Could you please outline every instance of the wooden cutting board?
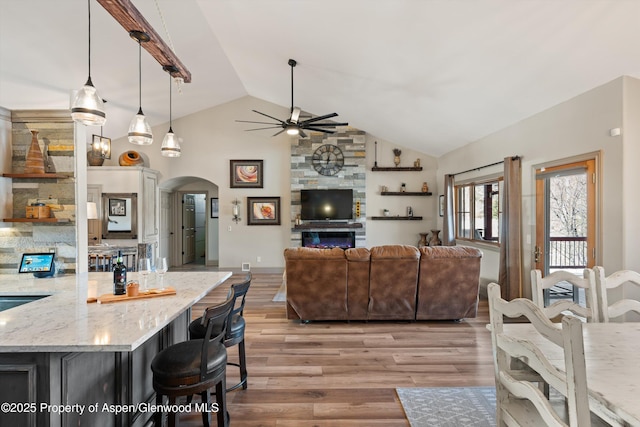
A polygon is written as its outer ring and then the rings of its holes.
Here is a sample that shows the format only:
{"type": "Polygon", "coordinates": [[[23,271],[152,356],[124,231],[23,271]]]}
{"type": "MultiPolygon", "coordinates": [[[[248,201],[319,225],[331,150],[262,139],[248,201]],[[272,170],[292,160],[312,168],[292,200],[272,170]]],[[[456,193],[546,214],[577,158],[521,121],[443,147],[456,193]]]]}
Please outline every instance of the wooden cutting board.
{"type": "Polygon", "coordinates": [[[147,298],[158,297],[162,296],[175,295],[176,291],[174,288],[168,287],[166,288],[160,288],[162,289],[154,288],[150,289],[146,292],[142,291],[136,296],[118,295],[108,294],[104,294],[97,297],[91,297],[87,298],[87,303],[91,303],[95,302],[102,303],[109,303],[125,301],[129,301],[147,298]]]}

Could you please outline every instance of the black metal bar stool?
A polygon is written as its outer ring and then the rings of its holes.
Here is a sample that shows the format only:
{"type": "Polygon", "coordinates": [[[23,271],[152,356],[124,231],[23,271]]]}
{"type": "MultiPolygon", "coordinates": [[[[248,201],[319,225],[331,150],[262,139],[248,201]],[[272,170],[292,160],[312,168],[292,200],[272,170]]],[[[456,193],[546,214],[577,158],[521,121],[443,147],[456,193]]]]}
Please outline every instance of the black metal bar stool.
{"type": "MultiPolygon", "coordinates": [[[[248,273],[243,282],[234,284],[230,288],[229,295],[234,301],[233,307],[229,314],[228,326],[224,344],[227,348],[238,344],[238,363],[232,362],[227,362],[227,364],[239,367],[240,371],[240,382],[229,388],[225,391],[231,391],[241,387],[247,390],[247,375],[245,345],[244,337],[245,325],[245,321],[243,314],[246,296],[251,283],[251,273],[248,273]]],[[[205,327],[200,317],[191,322],[189,326],[189,334],[191,339],[200,339],[207,336],[205,327]]]]}
{"type": "MultiPolygon", "coordinates": [[[[156,393],[156,403],[159,408],[163,401],[163,396],[167,396],[170,405],[174,405],[178,396],[186,396],[189,403],[193,394],[199,394],[204,404],[209,407],[209,390],[215,386],[217,410],[217,426],[226,427],[230,424],[226,404],[226,376],[227,354],[223,341],[227,333],[227,320],[234,303],[234,297],[229,297],[224,303],[206,308],[202,318],[205,325],[205,335],[212,339],[189,340],[172,345],[161,351],[152,359],[151,368],[153,375],[153,386],[156,393]]],[[[175,412],[169,412],[168,417],[170,427],[175,427],[176,416],[175,412]]],[[[209,411],[203,411],[202,415],[203,425],[209,427],[209,411]]],[[[158,426],[162,426],[162,413],[156,413],[154,423],[158,426]]]]}

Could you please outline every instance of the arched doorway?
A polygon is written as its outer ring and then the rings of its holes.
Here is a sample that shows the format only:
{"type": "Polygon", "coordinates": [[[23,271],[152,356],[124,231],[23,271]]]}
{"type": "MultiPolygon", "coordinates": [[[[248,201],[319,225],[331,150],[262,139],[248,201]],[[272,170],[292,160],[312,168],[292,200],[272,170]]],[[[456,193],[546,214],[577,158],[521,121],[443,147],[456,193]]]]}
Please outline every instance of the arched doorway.
{"type": "Polygon", "coordinates": [[[218,186],[210,181],[197,177],[176,177],[160,183],[160,232],[159,255],[168,257],[171,266],[178,267],[186,264],[217,267],[219,258],[218,239],[219,231],[217,215],[212,215],[211,208],[211,198],[218,199],[218,186]],[[188,209],[185,204],[188,200],[191,205],[188,209]]]}

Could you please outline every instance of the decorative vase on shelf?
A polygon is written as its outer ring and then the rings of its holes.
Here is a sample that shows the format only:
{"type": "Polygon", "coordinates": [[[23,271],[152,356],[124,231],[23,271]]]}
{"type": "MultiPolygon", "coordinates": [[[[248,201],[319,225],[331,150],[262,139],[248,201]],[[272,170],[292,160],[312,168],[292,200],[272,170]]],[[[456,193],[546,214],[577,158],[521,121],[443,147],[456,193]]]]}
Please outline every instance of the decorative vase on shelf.
{"type": "Polygon", "coordinates": [[[420,239],[417,247],[428,246],[428,242],[427,237],[428,237],[428,233],[419,233],[420,235],[420,239]]]}
{"type": "Polygon", "coordinates": [[[123,153],[119,156],[119,165],[122,166],[139,166],[137,165],[143,166],[144,160],[138,152],[131,150],[123,153]]]}
{"type": "Polygon", "coordinates": [[[442,244],[442,242],[439,237],[439,234],[440,230],[431,230],[431,238],[429,242],[429,246],[438,246],[442,244]]]}
{"type": "Polygon", "coordinates": [[[32,140],[26,158],[24,173],[29,174],[44,174],[45,172],[44,158],[39,145],[37,136],[39,132],[36,130],[31,130],[32,136],[32,140]]]}
{"type": "Polygon", "coordinates": [[[102,166],[104,162],[105,159],[102,157],[94,155],[93,151],[88,151],[87,153],[87,157],[88,165],[91,166],[102,166]]]}
{"type": "Polygon", "coordinates": [[[394,156],[394,163],[397,168],[399,166],[401,161],[400,156],[394,156]]]}

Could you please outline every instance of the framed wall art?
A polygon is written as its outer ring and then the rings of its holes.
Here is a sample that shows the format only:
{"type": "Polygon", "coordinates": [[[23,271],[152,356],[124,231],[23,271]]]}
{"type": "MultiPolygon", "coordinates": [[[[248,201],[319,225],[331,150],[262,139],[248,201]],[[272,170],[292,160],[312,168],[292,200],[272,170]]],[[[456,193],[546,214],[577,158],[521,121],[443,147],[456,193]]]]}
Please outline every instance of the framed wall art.
{"type": "Polygon", "coordinates": [[[210,208],[211,212],[210,217],[213,218],[218,218],[219,216],[219,199],[217,198],[211,198],[211,203],[210,208]]]}
{"type": "Polygon", "coordinates": [[[126,199],[118,199],[112,198],[114,199],[109,199],[109,216],[126,216],[126,199]]]}
{"type": "Polygon", "coordinates": [[[280,217],[280,197],[247,197],[247,225],[280,225],[281,222],[280,217]]]}
{"type": "Polygon", "coordinates": [[[230,160],[230,188],[263,188],[263,160],[230,160]]]}
{"type": "Polygon", "coordinates": [[[442,217],[444,216],[444,195],[440,195],[439,198],[439,216],[442,217]]]}

